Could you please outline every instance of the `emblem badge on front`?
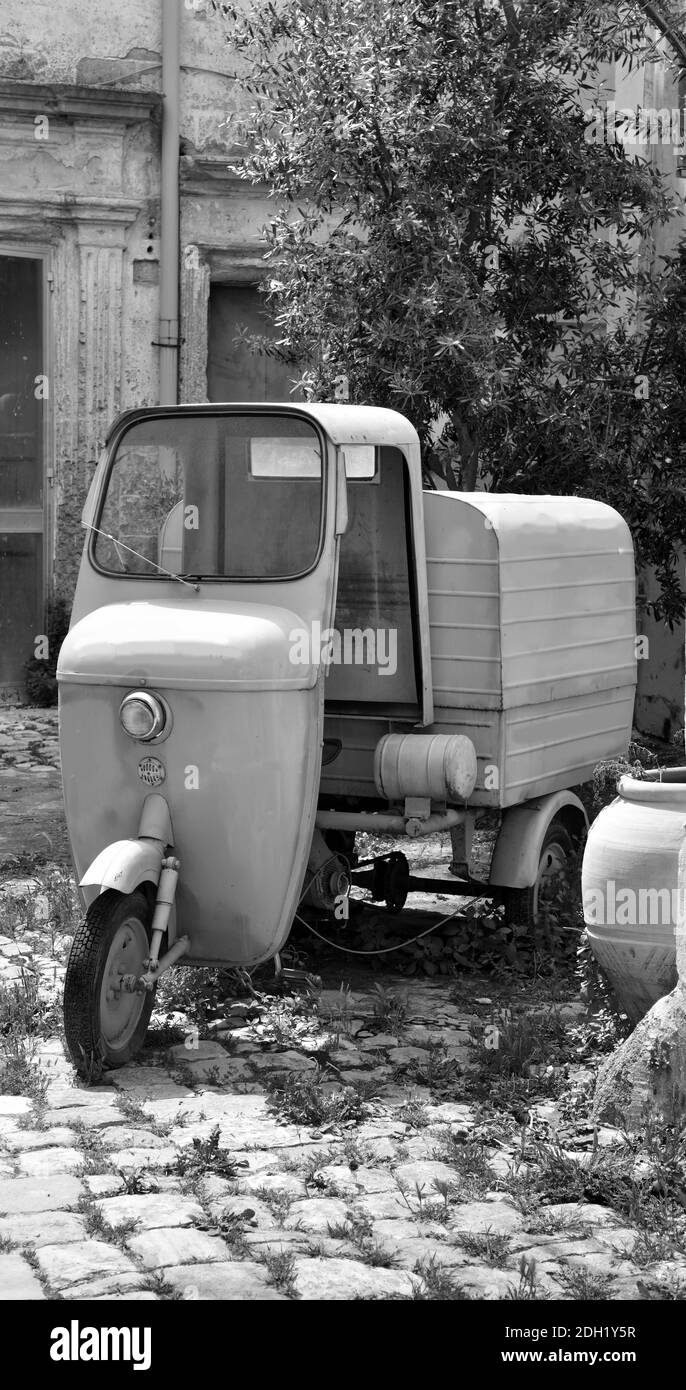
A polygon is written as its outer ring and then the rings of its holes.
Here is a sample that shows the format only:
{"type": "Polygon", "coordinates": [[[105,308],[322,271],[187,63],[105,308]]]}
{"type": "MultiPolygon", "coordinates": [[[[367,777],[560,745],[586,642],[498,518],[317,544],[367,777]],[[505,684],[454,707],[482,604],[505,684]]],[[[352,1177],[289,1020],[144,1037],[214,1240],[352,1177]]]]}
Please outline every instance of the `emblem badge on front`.
{"type": "Polygon", "coordinates": [[[159,786],[164,782],[166,775],[166,771],[162,762],[157,758],[151,756],[147,756],[141,760],[137,769],[138,775],[145,784],[151,786],[159,786]]]}

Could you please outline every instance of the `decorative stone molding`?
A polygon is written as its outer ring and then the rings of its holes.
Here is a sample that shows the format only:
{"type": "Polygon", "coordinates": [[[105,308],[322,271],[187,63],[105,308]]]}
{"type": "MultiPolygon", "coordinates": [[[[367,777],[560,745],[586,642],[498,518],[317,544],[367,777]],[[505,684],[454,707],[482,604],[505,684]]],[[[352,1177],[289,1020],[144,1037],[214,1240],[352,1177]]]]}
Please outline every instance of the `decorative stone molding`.
{"type": "Polygon", "coordinates": [[[69,193],[55,198],[46,197],[39,191],[35,198],[18,199],[0,195],[0,238],[7,238],[12,227],[19,230],[21,239],[34,239],[38,233],[42,240],[57,241],[62,234],[65,225],[81,223],[105,225],[109,224],[123,230],[135,221],[141,210],[140,202],[117,199],[85,199],[69,193]]]}
{"type": "Polygon", "coordinates": [[[38,113],[67,120],[104,120],[129,124],[157,119],[161,108],[161,95],[153,92],[138,92],[65,84],[48,84],[0,79],[0,117],[24,115],[32,119],[38,113]]]}

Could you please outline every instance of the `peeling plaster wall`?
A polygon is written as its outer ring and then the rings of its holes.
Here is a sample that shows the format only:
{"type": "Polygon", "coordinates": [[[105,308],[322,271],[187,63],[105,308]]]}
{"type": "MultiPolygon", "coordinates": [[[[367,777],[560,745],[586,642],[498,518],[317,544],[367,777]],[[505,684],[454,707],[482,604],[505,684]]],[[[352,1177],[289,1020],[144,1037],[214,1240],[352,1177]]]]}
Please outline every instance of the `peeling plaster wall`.
{"type": "MultiPolygon", "coordinates": [[[[152,51],[161,62],[161,0],[115,0],[35,0],[4,0],[0,44],[0,71],[6,76],[29,81],[90,84],[116,77],[124,85],[142,85],[129,71],[135,63],[144,64],[135,52],[147,55],[152,51]]],[[[154,86],[148,73],[143,84],[148,89],[154,86]]]]}
{"type": "MultiPolygon", "coordinates": [[[[159,224],[160,130],[154,107],[162,82],[162,0],[4,0],[0,41],[0,81],[20,82],[22,97],[34,91],[35,101],[21,100],[16,110],[6,95],[0,114],[0,246],[47,251],[51,276],[48,370],[51,381],[52,437],[47,506],[49,589],[71,596],[84,538],[79,523],[84,498],[107,428],[118,411],[158,400],[159,224]],[[87,95],[103,100],[109,94],[149,100],[149,110],[135,115],[88,110],[87,95]],[[55,110],[55,83],[78,89],[82,109],[55,110]],[[47,116],[46,139],[37,139],[36,120],[47,116]]],[[[224,22],[203,0],[181,0],[180,399],[200,400],[206,397],[207,309],[211,276],[258,279],[261,272],[261,228],[267,216],[266,200],[255,197],[227,171],[234,137],[225,119],[240,107],[224,22]]]]}

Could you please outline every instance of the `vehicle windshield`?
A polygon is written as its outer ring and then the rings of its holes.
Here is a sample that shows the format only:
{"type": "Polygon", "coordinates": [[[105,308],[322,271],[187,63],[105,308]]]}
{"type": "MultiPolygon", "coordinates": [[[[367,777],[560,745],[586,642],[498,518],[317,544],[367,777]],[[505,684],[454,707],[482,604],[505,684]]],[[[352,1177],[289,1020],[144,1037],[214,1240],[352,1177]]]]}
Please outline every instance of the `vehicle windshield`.
{"type": "Polygon", "coordinates": [[[292,578],[311,569],[319,552],[322,511],[322,454],[318,432],[306,421],[284,415],[199,414],[152,417],[135,423],[121,436],[109,473],[105,498],[95,529],[93,555],[99,568],[113,574],[158,578],[164,570],[177,575],[238,580],[292,578]]]}

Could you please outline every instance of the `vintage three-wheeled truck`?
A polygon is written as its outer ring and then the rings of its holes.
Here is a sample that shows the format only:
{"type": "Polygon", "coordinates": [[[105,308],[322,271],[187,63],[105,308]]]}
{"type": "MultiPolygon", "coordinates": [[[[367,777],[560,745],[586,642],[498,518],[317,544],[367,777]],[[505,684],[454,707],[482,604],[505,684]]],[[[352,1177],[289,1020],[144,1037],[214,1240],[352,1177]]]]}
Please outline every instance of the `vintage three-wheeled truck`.
{"type": "Polygon", "coordinates": [[[630,733],[636,672],[633,550],[626,523],[607,505],[575,497],[510,496],[423,490],[418,436],[406,419],[391,410],[343,405],[229,405],[144,408],[121,416],[111,430],[85,506],[86,540],[70,628],[59,658],[60,735],[67,823],[86,916],[74,939],[65,984],[65,1026],[72,1057],[80,1069],[127,1062],[145,1037],[157,979],[174,963],[252,966],[278,955],[303,899],[334,917],[355,872],[354,837],[360,829],[397,837],[397,848],[355,875],[377,900],[397,909],[418,883],[410,873],[402,843],[444,832],[448,866],[439,890],[500,896],[514,913],[535,915],[542,887],[586,830],[585,808],[571,789],[589,777],[598,760],[625,752],[630,733]],[[474,821],[488,809],[501,815],[488,881],[475,880],[470,863],[474,821]]]}

